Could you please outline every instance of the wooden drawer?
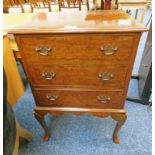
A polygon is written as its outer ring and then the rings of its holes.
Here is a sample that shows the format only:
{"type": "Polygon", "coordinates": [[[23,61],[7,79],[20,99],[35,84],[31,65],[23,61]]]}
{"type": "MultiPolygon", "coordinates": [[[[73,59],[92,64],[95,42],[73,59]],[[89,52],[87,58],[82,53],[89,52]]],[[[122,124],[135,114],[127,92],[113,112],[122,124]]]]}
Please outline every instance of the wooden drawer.
{"type": "Polygon", "coordinates": [[[127,34],[121,35],[92,35],[94,34],[88,35],[79,35],[73,34],[75,35],[68,35],[62,36],[64,35],[55,36],[31,35],[20,37],[18,41],[20,40],[21,50],[22,53],[24,58],[26,58],[29,63],[32,61],[47,62],[52,62],[57,59],[64,60],[64,59],[69,60],[77,59],[84,60],[100,60],[105,61],[111,63],[127,64],[130,58],[130,55],[132,50],[134,39],[134,35],[125,35],[127,34]],[[46,55],[41,55],[40,52],[43,54],[43,53],[46,55]],[[50,50],[51,49],[49,53],[46,51],[50,50]]]}
{"type": "Polygon", "coordinates": [[[62,107],[69,107],[92,108],[123,108],[122,100],[123,92],[124,91],[109,91],[97,90],[93,90],[69,89],[71,90],[64,89],[60,90],[62,89],[35,89],[34,93],[34,97],[35,97],[37,103],[36,104],[40,106],[62,107]]]}
{"type": "Polygon", "coordinates": [[[84,86],[90,87],[92,86],[97,88],[112,89],[117,88],[115,89],[120,89],[124,88],[125,80],[127,71],[127,67],[125,66],[121,66],[101,65],[50,65],[46,65],[36,64],[29,68],[30,72],[30,80],[32,84],[32,85],[36,86],[46,85],[50,86],[51,85],[57,85],[84,86]]]}

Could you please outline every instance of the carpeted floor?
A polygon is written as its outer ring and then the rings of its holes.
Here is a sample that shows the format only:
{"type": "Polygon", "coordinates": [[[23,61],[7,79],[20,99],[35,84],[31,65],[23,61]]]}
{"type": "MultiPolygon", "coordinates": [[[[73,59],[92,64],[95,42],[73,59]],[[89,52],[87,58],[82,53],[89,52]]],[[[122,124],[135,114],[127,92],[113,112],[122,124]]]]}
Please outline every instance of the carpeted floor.
{"type": "MultiPolygon", "coordinates": [[[[24,74],[23,75],[23,79],[25,79],[26,91],[24,95],[22,96],[14,107],[15,114],[19,121],[22,126],[27,129],[33,133],[33,138],[31,142],[20,146],[19,154],[22,155],[151,155],[152,153],[152,122],[151,111],[144,105],[127,101],[126,100],[125,106],[127,110],[127,120],[120,132],[120,137],[121,141],[119,145],[113,143],[112,139],[112,135],[116,122],[109,117],[105,118],[101,118],[86,114],[78,116],[70,114],[54,117],[47,115],[46,120],[50,129],[52,137],[47,143],[42,140],[43,131],[39,124],[35,119],[33,115],[34,100],[32,96],[30,88],[26,81],[24,74]]],[[[134,73],[138,72],[139,65],[142,53],[143,45],[146,39],[146,34],[143,34],[135,64],[133,71],[134,73]]],[[[138,85],[136,80],[131,80],[128,95],[138,95],[138,85]]]]}

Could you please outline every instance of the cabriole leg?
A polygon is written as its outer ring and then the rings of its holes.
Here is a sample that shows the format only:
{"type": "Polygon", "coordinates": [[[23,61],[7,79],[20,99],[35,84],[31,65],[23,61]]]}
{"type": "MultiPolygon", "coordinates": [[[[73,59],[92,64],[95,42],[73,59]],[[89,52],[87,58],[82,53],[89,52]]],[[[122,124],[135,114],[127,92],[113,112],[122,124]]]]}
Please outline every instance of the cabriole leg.
{"type": "Polygon", "coordinates": [[[50,136],[49,130],[44,119],[45,113],[40,113],[36,111],[35,111],[34,115],[35,117],[38,121],[44,130],[45,134],[43,138],[45,141],[48,141],[50,136]]]}
{"type": "Polygon", "coordinates": [[[126,120],[127,118],[126,113],[122,113],[124,114],[112,114],[111,116],[116,122],[117,120],[117,124],[114,131],[113,135],[113,139],[114,143],[118,144],[120,141],[118,134],[120,129],[126,120]]]}

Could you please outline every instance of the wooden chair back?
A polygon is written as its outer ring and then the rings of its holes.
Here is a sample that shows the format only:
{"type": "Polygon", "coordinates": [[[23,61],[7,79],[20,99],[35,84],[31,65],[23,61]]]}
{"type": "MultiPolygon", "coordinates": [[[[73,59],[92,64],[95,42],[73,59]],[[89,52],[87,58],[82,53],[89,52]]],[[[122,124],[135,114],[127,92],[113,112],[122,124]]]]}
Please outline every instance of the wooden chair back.
{"type": "Polygon", "coordinates": [[[58,0],[59,6],[59,11],[63,10],[61,9],[64,8],[79,8],[77,9],[81,10],[81,0],[58,0]]]}
{"type": "Polygon", "coordinates": [[[5,13],[8,13],[8,9],[11,8],[20,8],[22,13],[23,12],[24,12],[23,4],[25,3],[25,0],[3,0],[3,10],[5,13]],[[5,10],[6,11],[4,11],[4,10],[5,10]]]}
{"type": "Polygon", "coordinates": [[[81,0],[81,6],[86,5],[87,9],[88,11],[90,7],[89,6],[89,0],[81,0]]]}
{"type": "Polygon", "coordinates": [[[142,24],[144,19],[145,13],[145,11],[147,7],[147,0],[118,0],[118,9],[120,9],[127,10],[128,14],[130,11],[128,11],[132,9],[135,10],[135,16],[134,16],[136,20],[139,20],[139,13],[141,13],[140,16],[140,21],[142,24]]]}
{"type": "Polygon", "coordinates": [[[32,12],[34,12],[35,9],[39,9],[37,10],[41,9],[45,9],[50,12],[51,12],[51,9],[50,0],[28,0],[26,1],[30,4],[32,12]]]}

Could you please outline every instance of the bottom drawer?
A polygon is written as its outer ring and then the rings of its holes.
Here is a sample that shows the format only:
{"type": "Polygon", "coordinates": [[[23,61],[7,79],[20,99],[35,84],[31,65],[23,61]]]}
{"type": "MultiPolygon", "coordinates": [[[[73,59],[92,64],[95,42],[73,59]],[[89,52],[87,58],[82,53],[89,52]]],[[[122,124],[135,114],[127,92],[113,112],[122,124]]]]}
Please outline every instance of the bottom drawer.
{"type": "Polygon", "coordinates": [[[123,94],[123,91],[112,91],[94,90],[72,90],[68,90],[42,89],[35,89],[33,93],[36,100],[36,104],[39,106],[61,107],[70,107],[89,108],[123,108],[122,98],[123,94]]]}

